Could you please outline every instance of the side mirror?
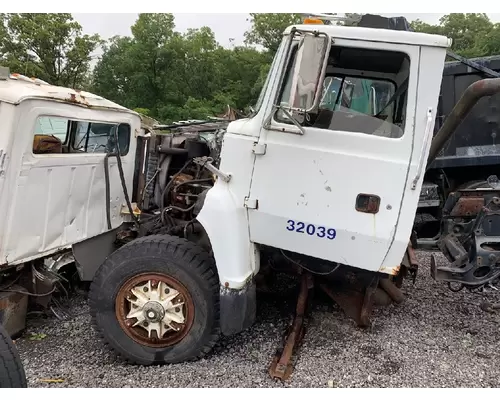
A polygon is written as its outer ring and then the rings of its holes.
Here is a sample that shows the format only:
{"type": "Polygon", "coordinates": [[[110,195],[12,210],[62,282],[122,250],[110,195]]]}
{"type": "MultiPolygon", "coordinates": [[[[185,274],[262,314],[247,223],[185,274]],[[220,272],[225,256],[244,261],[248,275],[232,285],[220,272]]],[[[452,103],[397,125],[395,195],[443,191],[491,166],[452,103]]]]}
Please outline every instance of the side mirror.
{"type": "Polygon", "coordinates": [[[325,34],[306,32],[299,43],[294,64],[291,73],[291,81],[292,81],[289,99],[283,99],[290,109],[294,110],[310,112],[319,106],[323,90],[323,78],[325,73],[331,42],[330,37],[325,34]]]}

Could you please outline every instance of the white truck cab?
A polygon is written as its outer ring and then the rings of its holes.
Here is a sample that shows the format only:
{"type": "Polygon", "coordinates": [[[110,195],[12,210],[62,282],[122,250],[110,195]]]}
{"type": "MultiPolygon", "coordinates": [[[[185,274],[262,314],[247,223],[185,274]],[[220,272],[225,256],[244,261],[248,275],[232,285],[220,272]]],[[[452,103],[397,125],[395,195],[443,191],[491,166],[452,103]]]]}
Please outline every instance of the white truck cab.
{"type": "Polygon", "coordinates": [[[3,67],[0,76],[0,183],[0,205],[4,216],[0,220],[0,267],[15,266],[62,251],[88,239],[99,236],[120,226],[125,219],[120,210],[124,201],[124,193],[120,181],[116,159],[109,159],[110,193],[110,227],[107,223],[105,193],[106,189],[104,163],[106,155],[115,150],[115,131],[119,141],[122,164],[129,192],[132,184],[137,136],[141,128],[141,120],[138,114],[110,101],[89,93],[51,85],[41,81],[10,73],[3,67]]]}
{"type": "Polygon", "coordinates": [[[228,183],[219,179],[207,196],[199,218],[211,238],[218,269],[230,288],[240,289],[258,269],[257,243],[363,269],[393,275],[397,273],[410,236],[433,130],[441,78],[449,40],[445,37],[418,33],[320,24],[292,26],[287,29],[252,117],[232,122],[227,129],[222,150],[220,169],[233,177],[228,183]],[[382,87],[376,98],[379,109],[375,115],[355,104],[357,89],[368,85],[371,93],[382,87]],[[341,81],[333,110],[324,93],[332,80],[341,81]],[[344,101],[346,89],[350,92],[351,102],[344,101]]]}

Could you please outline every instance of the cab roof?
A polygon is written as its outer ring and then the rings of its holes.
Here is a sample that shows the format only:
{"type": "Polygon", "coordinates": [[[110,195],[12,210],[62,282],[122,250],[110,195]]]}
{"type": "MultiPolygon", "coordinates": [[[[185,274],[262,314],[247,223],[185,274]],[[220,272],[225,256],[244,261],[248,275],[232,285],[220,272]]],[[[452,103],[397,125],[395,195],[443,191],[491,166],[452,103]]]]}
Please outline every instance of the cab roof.
{"type": "Polygon", "coordinates": [[[4,102],[16,105],[28,99],[42,99],[78,105],[90,108],[105,109],[136,114],[135,112],[102,97],[94,94],[69,88],[51,85],[38,79],[30,78],[17,74],[0,74],[0,102],[4,102]]]}
{"type": "Polygon", "coordinates": [[[301,24],[290,26],[284,30],[284,34],[289,34],[293,27],[300,30],[315,30],[326,33],[333,38],[370,41],[373,42],[381,42],[419,46],[438,47],[447,48],[451,46],[451,39],[444,36],[438,35],[415,32],[375,28],[343,26],[335,25],[311,24],[301,24]]]}

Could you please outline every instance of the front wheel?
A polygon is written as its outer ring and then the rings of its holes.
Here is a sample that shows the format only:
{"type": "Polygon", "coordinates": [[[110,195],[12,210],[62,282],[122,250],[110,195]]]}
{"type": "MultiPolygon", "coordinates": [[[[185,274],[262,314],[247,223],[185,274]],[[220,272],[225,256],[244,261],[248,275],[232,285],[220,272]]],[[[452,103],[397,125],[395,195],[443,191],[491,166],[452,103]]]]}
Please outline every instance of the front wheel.
{"type": "Polygon", "coordinates": [[[205,251],[187,240],[171,236],[157,235],[138,239],[120,248],[110,256],[100,268],[91,286],[89,300],[94,327],[108,345],[120,356],[130,362],[143,365],[174,363],[194,360],[202,357],[209,352],[218,340],[220,330],[219,319],[219,284],[214,261],[205,251]]]}

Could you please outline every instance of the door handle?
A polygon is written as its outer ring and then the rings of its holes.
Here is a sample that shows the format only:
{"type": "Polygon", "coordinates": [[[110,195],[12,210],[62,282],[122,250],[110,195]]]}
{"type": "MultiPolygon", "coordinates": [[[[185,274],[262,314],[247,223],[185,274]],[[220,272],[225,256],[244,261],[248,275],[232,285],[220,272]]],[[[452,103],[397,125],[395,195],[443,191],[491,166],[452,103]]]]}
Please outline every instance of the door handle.
{"type": "Polygon", "coordinates": [[[429,139],[432,135],[431,129],[432,123],[432,108],[428,108],[427,113],[427,120],[426,127],[424,135],[424,138],[420,154],[418,166],[417,173],[412,182],[411,190],[415,190],[417,183],[421,176],[424,165],[425,158],[424,157],[424,153],[429,143],[429,139]]]}
{"type": "Polygon", "coordinates": [[[380,204],[380,197],[376,195],[359,193],[357,196],[355,205],[355,209],[359,212],[367,213],[372,214],[377,214],[379,210],[380,204]]]}

